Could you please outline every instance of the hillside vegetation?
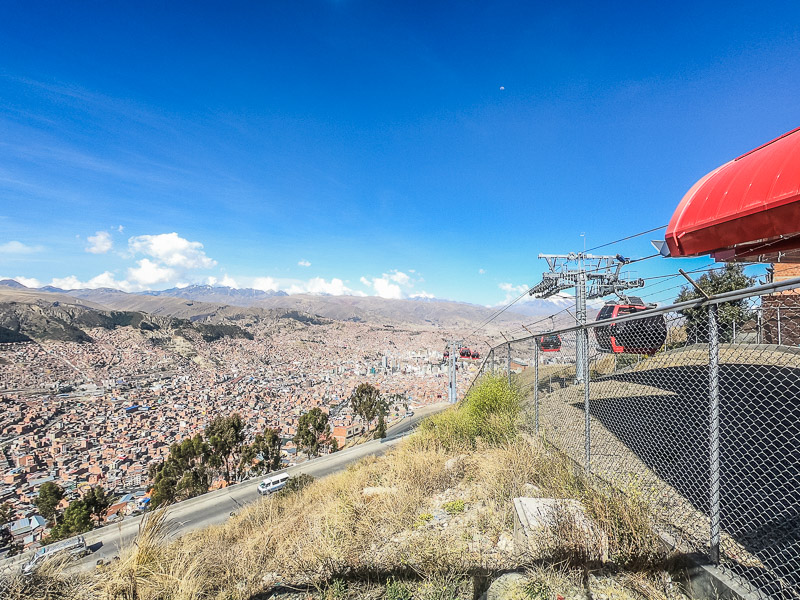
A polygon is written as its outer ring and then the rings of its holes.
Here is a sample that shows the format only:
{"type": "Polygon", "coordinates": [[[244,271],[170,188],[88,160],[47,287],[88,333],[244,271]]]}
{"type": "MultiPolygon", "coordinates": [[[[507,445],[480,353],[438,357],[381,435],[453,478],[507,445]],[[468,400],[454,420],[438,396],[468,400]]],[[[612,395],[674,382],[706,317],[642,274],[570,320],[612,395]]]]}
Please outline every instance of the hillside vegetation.
{"type": "Polygon", "coordinates": [[[593,488],[578,469],[528,434],[519,394],[503,377],[487,377],[475,386],[462,404],[427,420],[421,429],[389,454],[356,463],[340,474],[321,479],[290,493],[268,497],[248,507],[226,523],[172,540],[164,526],[164,512],[152,512],[136,543],[121,559],[94,573],[78,575],[39,574],[31,578],[7,580],[4,592],[9,599],[52,598],[178,599],[199,598],[252,599],[274,597],[440,599],[472,598],[495,575],[508,570],[527,570],[523,598],[589,598],[591,584],[618,598],[666,597],[664,579],[651,579],[647,573],[658,573],[662,556],[644,505],[612,491],[593,488]],[[535,548],[516,549],[512,540],[514,496],[577,498],[608,540],[608,564],[599,565],[593,542],[564,514],[535,548]],[[610,570],[618,573],[612,581],[601,577],[610,570]],[[604,568],[587,579],[592,568],[604,568]]]}

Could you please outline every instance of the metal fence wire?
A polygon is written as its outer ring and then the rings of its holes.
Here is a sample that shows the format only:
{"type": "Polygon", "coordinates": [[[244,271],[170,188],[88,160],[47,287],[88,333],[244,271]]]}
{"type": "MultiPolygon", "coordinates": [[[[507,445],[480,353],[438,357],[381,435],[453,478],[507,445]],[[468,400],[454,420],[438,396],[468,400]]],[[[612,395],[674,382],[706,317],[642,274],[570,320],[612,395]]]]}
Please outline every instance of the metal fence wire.
{"type": "Polygon", "coordinates": [[[650,504],[655,525],[680,550],[703,553],[763,598],[800,598],[800,279],[711,298],[587,323],[582,327],[543,332],[495,346],[481,371],[504,371],[521,388],[539,434],[590,473],[622,491],[636,494],[650,504]]]}

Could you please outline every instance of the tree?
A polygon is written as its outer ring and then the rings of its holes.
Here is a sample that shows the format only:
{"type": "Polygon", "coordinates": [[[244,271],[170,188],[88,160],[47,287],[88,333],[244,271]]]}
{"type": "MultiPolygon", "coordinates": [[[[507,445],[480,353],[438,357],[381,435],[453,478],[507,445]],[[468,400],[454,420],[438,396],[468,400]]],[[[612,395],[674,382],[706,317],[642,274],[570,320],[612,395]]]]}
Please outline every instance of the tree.
{"type": "MultiPolygon", "coordinates": [[[[722,270],[711,271],[702,275],[697,281],[700,288],[709,296],[731,291],[752,287],[757,279],[744,274],[744,265],[736,263],[726,263],[722,270]]],[[[738,329],[745,323],[752,318],[752,311],[748,308],[747,299],[723,303],[717,305],[717,319],[720,342],[730,342],[733,337],[734,323],[738,329]]],[[[680,311],[686,319],[686,329],[688,342],[708,342],[708,321],[709,307],[705,306],[690,308],[680,311]]],[[[695,299],[704,298],[693,286],[685,286],[677,297],[675,302],[681,302],[695,299]]]]}
{"type": "Polygon", "coordinates": [[[267,428],[263,434],[257,434],[251,444],[243,446],[239,466],[239,474],[242,478],[248,474],[259,475],[278,469],[281,463],[281,439],[278,430],[267,428]]]}
{"type": "Polygon", "coordinates": [[[350,398],[350,401],[353,412],[362,418],[368,429],[372,421],[377,417],[378,421],[373,437],[379,439],[386,437],[386,425],[385,418],[388,414],[388,401],[386,397],[382,395],[378,388],[368,383],[363,383],[358,385],[350,398]]]}
{"type": "Polygon", "coordinates": [[[216,417],[206,429],[206,435],[211,451],[209,459],[209,464],[214,467],[224,469],[226,481],[231,482],[231,470],[237,463],[245,440],[243,419],[237,412],[227,417],[216,417]]]}
{"type": "Polygon", "coordinates": [[[160,463],[152,463],[149,468],[149,474],[153,484],[151,488],[151,502],[153,507],[164,505],[196,496],[208,491],[210,481],[207,463],[211,450],[200,433],[192,438],[188,438],[171,446],[169,457],[160,463]]]}
{"type": "Polygon", "coordinates": [[[103,520],[109,507],[112,505],[112,498],[100,485],[92,488],[84,495],[83,501],[89,509],[91,514],[99,521],[103,520]]]}
{"type": "Polygon", "coordinates": [[[9,503],[0,504],[0,548],[8,548],[6,556],[13,556],[20,553],[23,550],[21,544],[15,544],[13,536],[8,525],[14,520],[15,512],[9,503]]]}
{"type": "Polygon", "coordinates": [[[328,414],[323,412],[318,407],[314,407],[308,412],[301,416],[298,422],[297,432],[294,437],[294,441],[297,446],[305,451],[309,457],[318,455],[320,446],[320,437],[328,433],[328,414]]]}
{"type": "Polygon", "coordinates": [[[388,414],[388,403],[383,396],[379,396],[376,405],[376,412],[378,420],[374,435],[374,439],[381,439],[386,437],[386,423],[385,419],[388,414]]]}
{"type": "Polygon", "coordinates": [[[381,395],[379,389],[368,383],[362,383],[357,386],[350,398],[351,407],[354,413],[362,418],[368,428],[372,421],[377,416],[379,402],[381,395]]]}
{"type": "Polygon", "coordinates": [[[64,494],[63,489],[53,482],[45,482],[40,486],[38,495],[34,502],[37,508],[44,518],[55,523],[57,522],[57,507],[63,498],[64,494]]]}
{"type": "Polygon", "coordinates": [[[73,500],[64,511],[61,523],[52,528],[49,537],[53,540],[62,539],[91,530],[93,526],[92,513],[90,508],[84,500],[73,500]]]}
{"type": "Polygon", "coordinates": [[[0,504],[0,526],[6,525],[14,520],[15,512],[11,505],[7,502],[3,502],[5,503],[0,504]]]}

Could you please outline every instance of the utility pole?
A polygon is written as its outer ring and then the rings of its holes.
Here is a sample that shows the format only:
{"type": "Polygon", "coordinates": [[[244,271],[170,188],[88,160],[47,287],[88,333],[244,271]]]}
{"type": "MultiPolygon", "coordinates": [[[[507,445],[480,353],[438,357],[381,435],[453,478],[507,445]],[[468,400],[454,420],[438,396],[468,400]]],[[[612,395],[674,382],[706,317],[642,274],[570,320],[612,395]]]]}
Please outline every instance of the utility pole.
{"type": "Polygon", "coordinates": [[[450,349],[449,362],[449,401],[452,405],[458,402],[457,394],[457,384],[456,369],[460,342],[456,340],[451,340],[449,343],[450,349]]]}
{"type": "MultiPolygon", "coordinates": [[[[550,269],[542,275],[542,281],[529,291],[529,295],[541,298],[547,298],[567,289],[575,288],[576,320],[581,327],[585,326],[587,321],[587,301],[613,294],[624,296],[624,290],[644,286],[644,281],[640,279],[629,280],[620,275],[621,268],[630,261],[620,255],[612,256],[597,256],[581,252],[563,255],[539,254],[540,259],[545,259],[550,269]]],[[[585,327],[576,332],[576,382],[585,382],[588,378],[588,332],[585,327]]]]}

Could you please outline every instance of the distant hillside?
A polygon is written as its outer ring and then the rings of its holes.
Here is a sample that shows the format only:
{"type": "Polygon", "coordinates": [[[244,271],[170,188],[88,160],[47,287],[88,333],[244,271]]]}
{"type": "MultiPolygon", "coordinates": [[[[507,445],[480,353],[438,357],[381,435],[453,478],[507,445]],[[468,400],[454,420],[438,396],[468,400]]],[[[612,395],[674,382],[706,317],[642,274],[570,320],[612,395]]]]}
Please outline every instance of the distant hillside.
{"type": "Polygon", "coordinates": [[[98,328],[110,330],[127,327],[144,332],[158,332],[184,336],[189,332],[197,332],[207,343],[224,337],[253,339],[252,334],[235,324],[193,323],[188,320],[168,316],[152,315],[137,311],[126,311],[104,310],[83,305],[78,300],[68,297],[71,302],[52,299],[62,295],[43,292],[34,293],[26,289],[27,294],[20,295],[16,288],[0,288],[0,343],[8,343],[30,341],[70,341],[82,343],[92,343],[91,330],[98,328]]]}
{"type": "Polygon", "coordinates": [[[22,289],[28,289],[27,287],[20,283],[15,280],[9,279],[0,280],[0,286],[4,286],[13,288],[22,289]]]}
{"type": "Polygon", "coordinates": [[[287,296],[287,292],[279,291],[265,291],[248,288],[241,289],[224,286],[196,285],[191,285],[183,288],[173,288],[161,291],[149,291],[141,292],[142,295],[161,297],[165,296],[189,299],[201,302],[220,303],[242,306],[250,306],[260,300],[273,297],[287,296]]]}
{"type": "MultiPolygon", "coordinates": [[[[232,307],[244,307],[246,313],[256,315],[258,309],[293,311],[335,320],[402,325],[431,326],[451,329],[473,327],[493,314],[495,309],[467,303],[432,299],[388,299],[372,296],[337,296],[302,294],[290,295],[252,290],[235,290],[238,294],[229,293],[230,288],[221,288],[219,293],[209,286],[190,286],[192,287],[155,293],[128,293],[109,289],[87,290],[71,290],[66,293],[88,301],[123,310],[139,310],[151,313],[190,318],[212,315],[222,318],[231,313],[243,312],[232,307]],[[212,298],[220,298],[212,302],[204,301],[212,298]]],[[[564,299],[548,300],[530,300],[501,315],[493,324],[507,328],[510,324],[530,321],[530,317],[543,316],[556,312],[570,302],[564,299]]]]}

